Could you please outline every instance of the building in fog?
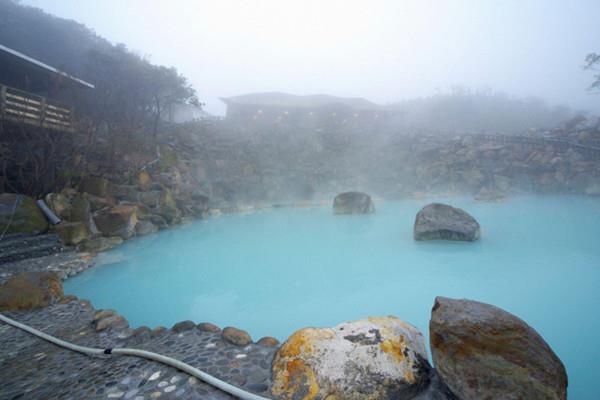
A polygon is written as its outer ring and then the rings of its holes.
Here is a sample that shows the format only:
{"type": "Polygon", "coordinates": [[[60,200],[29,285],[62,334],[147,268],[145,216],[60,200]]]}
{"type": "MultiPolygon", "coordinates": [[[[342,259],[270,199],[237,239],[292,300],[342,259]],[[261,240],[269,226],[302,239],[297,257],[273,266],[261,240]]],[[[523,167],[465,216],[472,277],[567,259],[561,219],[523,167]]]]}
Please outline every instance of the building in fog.
{"type": "Polygon", "coordinates": [[[44,128],[60,130],[73,130],[73,107],[74,99],[73,94],[80,90],[94,89],[94,85],[81,79],[75,77],[8,47],[0,45],[0,119],[7,122],[32,125],[44,128]]]}
{"type": "Polygon", "coordinates": [[[230,122],[243,125],[254,124],[264,125],[281,124],[303,126],[327,126],[333,124],[361,125],[366,123],[373,124],[388,116],[389,112],[385,107],[371,102],[363,98],[347,98],[328,95],[306,95],[302,96],[278,92],[268,92],[247,94],[233,97],[221,98],[227,106],[226,119],[230,122]]]}
{"type": "Polygon", "coordinates": [[[219,119],[219,118],[205,111],[199,106],[190,104],[176,103],[171,103],[166,111],[161,116],[163,120],[167,122],[179,124],[194,121],[214,121],[219,119]]]}

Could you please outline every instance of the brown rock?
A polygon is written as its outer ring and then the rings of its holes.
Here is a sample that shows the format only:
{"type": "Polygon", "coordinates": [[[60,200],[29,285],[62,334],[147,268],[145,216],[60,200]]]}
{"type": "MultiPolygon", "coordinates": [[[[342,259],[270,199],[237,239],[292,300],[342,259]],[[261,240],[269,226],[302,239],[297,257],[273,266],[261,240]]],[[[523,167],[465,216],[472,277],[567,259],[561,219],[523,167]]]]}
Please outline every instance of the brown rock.
{"type": "Polygon", "coordinates": [[[101,177],[88,177],[83,179],[81,183],[81,191],[86,192],[95,196],[102,197],[106,197],[109,186],[109,181],[101,177]]]}
{"type": "Polygon", "coordinates": [[[96,322],[95,327],[96,331],[102,331],[110,328],[115,329],[125,328],[128,326],[128,322],[120,315],[113,315],[101,319],[96,322]]]}
{"type": "Polygon", "coordinates": [[[63,289],[62,284],[59,278],[56,274],[48,272],[25,272],[11,278],[0,287],[0,311],[28,310],[34,308],[45,307],[60,300],[63,296],[63,289]]]}
{"type": "Polygon", "coordinates": [[[69,199],[64,195],[60,193],[50,193],[45,196],[44,200],[53,212],[60,218],[68,218],[70,215],[70,211],[71,205],[69,199]]]}
{"type": "Polygon", "coordinates": [[[226,341],[232,344],[239,346],[245,346],[252,343],[252,339],[248,333],[242,330],[232,327],[225,327],[222,332],[222,338],[226,341]]]}
{"type": "Polygon", "coordinates": [[[221,329],[217,326],[211,323],[205,322],[197,325],[197,328],[202,331],[207,332],[216,333],[221,331],[221,329]]]}
{"type": "Polygon", "coordinates": [[[158,230],[157,226],[155,225],[151,222],[147,220],[140,220],[136,225],[135,229],[136,231],[136,235],[138,236],[142,236],[157,232],[158,230]]]}
{"type": "Polygon", "coordinates": [[[62,242],[67,245],[76,245],[80,243],[88,238],[90,234],[87,228],[84,223],[80,222],[64,222],[64,221],[57,225],[53,228],[59,236],[62,242]]]}
{"type": "Polygon", "coordinates": [[[550,347],[536,331],[519,318],[495,306],[468,300],[456,300],[437,296],[432,312],[430,324],[430,340],[434,364],[441,377],[453,393],[463,400],[488,399],[567,399],[567,375],[563,364],[550,347]]]}
{"type": "Polygon", "coordinates": [[[101,237],[89,239],[83,242],[80,247],[83,250],[91,252],[96,253],[108,250],[123,243],[123,238],[116,236],[112,237],[101,237]]]}
{"type": "Polygon", "coordinates": [[[137,184],[141,190],[148,190],[152,184],[150,174],[145,170],[143,170],[138,173],[136,178],[137,182],[137,184]]]}
{"type": "Polygon", "coordinates": [[[93,320],[94,322],[105,318],[110,317],[117,314],[115,310],[109,310],[111,309],[107,310],[100,310],[95,313],[93,317],[93,320]]]}
{"type": "Polygon", "coordinates": [[[58,303],[60,304],[64,304],[68,303],[72,301],[76,301],[79,299],[75,296],[73,295],[66,295],[68,296],[64,296],[58,303]]]}
{"type": "Polygon", "coordinates": [[[187,320],[186,321],[182,321],[175,324],[171,329],[175,332],[182,332],[188,330],[190,330],[196,327],[196,325],[193,321],[187,320]]]}
{"type": "Polygon", "coordinates": [[[92,216],[92,210],[91,205],[88,198],[90,196],[86,194],[80,194],[73,197],[72,203],[72,207],[70,211],[70,216],[69,221],[74,222],[82,222],[86,226],[88,230],[91,234],[95,235],[99,233],[92,216]]]}
{"type": "Polygon", "coordinates": [[[118,236],[126,240],[135,234],[135,227],[137,223],[136,207],[132,205],[120,205],[109,209],[104,209],[97,212],[94,218],[97,227],[104,236],[118,236]]]}
{"type": "Polygon", "coordinates": [[[264,336],[266,337],[263,337],[257,341],[257,344],[268,347],[275,347],[279,346],[280,342],[275,338],[268,336],[264,336]]]}

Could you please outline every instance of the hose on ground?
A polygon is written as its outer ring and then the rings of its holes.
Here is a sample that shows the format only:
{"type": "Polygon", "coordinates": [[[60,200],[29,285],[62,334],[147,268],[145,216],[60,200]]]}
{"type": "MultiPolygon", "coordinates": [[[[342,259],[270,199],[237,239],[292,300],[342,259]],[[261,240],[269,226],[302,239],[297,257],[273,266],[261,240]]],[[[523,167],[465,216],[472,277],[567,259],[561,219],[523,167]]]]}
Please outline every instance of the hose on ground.
{"type": "Polygon", "coordinates": [[[74,344],[60,339],[45,333],[7,317],[0,313],[0,320],[8,324],[41,338],[58,346],[77,352],[89,355],[125,355],[141,357],[168,365],[195,377],[214,387],[243,400],[269,400],[269,399],[246,391],[212,376],[190,365],[170,357],[148,351],[130,348],[122,348],[104,349],[87,347],[74,344]]]}

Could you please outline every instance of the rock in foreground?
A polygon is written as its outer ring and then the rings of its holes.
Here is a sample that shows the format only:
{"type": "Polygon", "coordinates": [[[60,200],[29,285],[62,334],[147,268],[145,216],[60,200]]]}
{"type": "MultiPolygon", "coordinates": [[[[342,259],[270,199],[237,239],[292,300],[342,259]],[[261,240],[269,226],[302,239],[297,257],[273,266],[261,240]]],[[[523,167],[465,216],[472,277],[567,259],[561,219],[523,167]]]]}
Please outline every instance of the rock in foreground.
{"type": "Polygon", "coordinates": [[[4,311],[27,310],[47,306],[59,300],[63,297],[63,289],[62,284],[59,278],[56,274],[48,272],[25,272],[11,278],[0,287],[0,312],[4,311]]]}
{"type": "Polygon", "coordinates": [[[375,212],[374,204],[371,198],[368,194],[360,192],[346,192],[337,195],[334,200],[333,207],[334,214],[366,214],[375,212]]]}
{"type": "Polygon", "coordinates": [[[466,241],[474,241],[480,239],[480,225],[473,217],[463,210],[439,203],[433,203],[426,206],[418,212],[416,218],[414,226],[413,236],[415,240],[436,240],[441,239],[445,240],[466,241]]]}
{"type": "Polygon", "coordinates": [[[497,307],[470,300],[455,300],[438,296],[435,301],[430,322],[430,340],[434,364],[440,376],[453,393],[463,400],[488,399],[566,399],[567,379],[565,368],[560,360],[540,335],[523,321],[515,316],[497,307]]]}
{"type": "Polygon", "coordinates": [[[374,317],[365,320],[343,323],[333,328],[306,328],[293,333],[278,351],[272,364],[273,394],[276,398],[293,400],[300,399],[343,399],[348,400],[411,399],[427,388],[429,381],[429,366],[423,336],[417,329],[395,317],[374,317]]]}

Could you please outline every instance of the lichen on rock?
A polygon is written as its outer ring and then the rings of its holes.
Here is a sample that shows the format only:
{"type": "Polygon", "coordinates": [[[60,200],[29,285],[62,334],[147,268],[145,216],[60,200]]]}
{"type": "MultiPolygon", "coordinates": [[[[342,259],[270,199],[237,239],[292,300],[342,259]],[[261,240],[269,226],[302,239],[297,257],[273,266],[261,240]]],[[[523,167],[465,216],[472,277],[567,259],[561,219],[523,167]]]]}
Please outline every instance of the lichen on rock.
{"type": "Polygon", "coordinates": [[[395,317],[374,317],[364,320],[343,323],[333,328],[305,328],[294,333],[279,349],[273,362],[272,371],[273,384],[272,393],[276,398],[293,400],[330,399],[345,399],[352,400],[365,399],[372,400],[398,398],[411,399],[422,391],[429,382],[429,366],[423,336],[417,329],[395,317]]]}

